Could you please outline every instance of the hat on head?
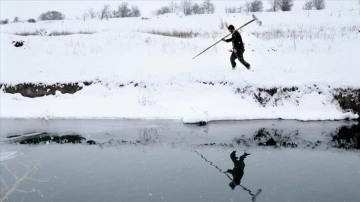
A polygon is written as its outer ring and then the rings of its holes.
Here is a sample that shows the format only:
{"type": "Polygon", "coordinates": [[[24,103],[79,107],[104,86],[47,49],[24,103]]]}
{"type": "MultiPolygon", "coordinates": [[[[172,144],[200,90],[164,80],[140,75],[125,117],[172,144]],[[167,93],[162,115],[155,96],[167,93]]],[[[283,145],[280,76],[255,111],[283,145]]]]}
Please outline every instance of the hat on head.
{"type": "Polygon", "coordinates": [[[232,30],[236,28],[232,25],[229,25],[228,28],[230,30],[232,30]]]}

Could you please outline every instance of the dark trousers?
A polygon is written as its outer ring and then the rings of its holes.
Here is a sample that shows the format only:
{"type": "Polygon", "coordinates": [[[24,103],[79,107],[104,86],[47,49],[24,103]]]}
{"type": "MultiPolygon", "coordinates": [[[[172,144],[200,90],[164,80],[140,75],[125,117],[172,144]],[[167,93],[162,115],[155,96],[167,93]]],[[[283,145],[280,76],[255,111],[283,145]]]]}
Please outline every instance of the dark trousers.
{"type": "Polygon", "coordinates": [[[238,58],[241,63],[247,68],[251,67],[250,66],[250,64],[244,60],[243,55],[243,53],[246,51],[243,49],[237,49],[237,53],[232,52],[232,53],[230,57],[231,64],[234,69],[236,66],[236,62],[234,61],[238,58]]]}

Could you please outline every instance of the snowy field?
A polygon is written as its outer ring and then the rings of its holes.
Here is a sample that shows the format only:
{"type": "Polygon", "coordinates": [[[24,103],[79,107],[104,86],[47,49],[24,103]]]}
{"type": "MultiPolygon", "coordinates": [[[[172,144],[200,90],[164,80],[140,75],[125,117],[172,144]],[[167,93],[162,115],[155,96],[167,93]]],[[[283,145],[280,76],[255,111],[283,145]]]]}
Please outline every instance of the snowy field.
{"type": "Polygon", "coordinates": [[[229,33],[222,24],[233,24],[238,27],[252,19],[251,14],[226,14],[221,11],[208,15],[183,16],[182,14],[169,14],[156,17],[150,16],[146,20],[140,18],[121,18],[105,20],[72,20],[30,23],[13,23],[1,26],[1,57],[0,84],[12,85],[27,83],[37,83],[48,84],[81,82],[94,82],[74,94],[60,94],[36,98],[27,98],[17,94],[0,93],[1,118],[143,118],[181,119],[185,122],[218,120],[271,119],[328,120],[359,117],[352,112],[344,112],[334,100],[332,93],[337,88],[360,88],[359,54],[360,50],[360,10],[358,1],[327,1],[327,9],[319,11],[303,11],[298,3],[295,10],[290,12],[263,12],[255,14],[262,22],[262,27],[253,22],[241,31],[245,46],[245,58],[251,65],[253,71],[249,71],[237,61],[237,69],[232,71],[229,59],[231,44],[222,42],[196,59],[191,59],[204,49],[229,33]],[[259,88],[291,88],[295,86],[298,90],[286,94],[286,98],[277,99],[273,97],[263,106],[254,99],[254,94],[262,96],[259,88]],[[167,32],[193,33],[193,37],[184,38],[158,35],[167,32]],[[23,40],[26,44],[18,49],[10,43],[15,40],[23,40]],[[52,33],[73,33],[70,35],[48,36],[52,33]]]}

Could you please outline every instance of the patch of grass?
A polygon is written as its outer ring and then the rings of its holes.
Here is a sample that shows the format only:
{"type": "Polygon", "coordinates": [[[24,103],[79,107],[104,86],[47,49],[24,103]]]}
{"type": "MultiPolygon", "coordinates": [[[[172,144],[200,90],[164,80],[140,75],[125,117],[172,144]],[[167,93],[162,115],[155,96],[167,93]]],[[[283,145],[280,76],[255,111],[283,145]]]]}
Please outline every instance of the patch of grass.
{"type": "Polygon", "coordinates": [[[54,36],[68,35],[79,34],[93,34],[96,32],[88,31],[72,32],[65,31],[61,31],[61,32],[56,31],[54,32],[53,32],[49,35],[54,36]]]}
{"type": "Polygon", "coordinates": [[[26,36],[39,35],[35,32],[16,32],[11,34],[22,36],[26,36]]]}
{"type": "Polygon", "coordinates": [[[275,28],[268,30],[260,32],[251,32],[252,35],[258,38],[266,40],[281,39],[285,38],[304,39],[329,39],[331,40],[339,36],[343,37],[352,33],[356,32],[359,28],[358,26],[346,26],[338,28],[325,27],[321,26],[319,27],[311,27],[307,29],[303,27],[301,27],[293,29],[281,29],[275,28]]]}
{"type": "Polygon", "coordinates": [[[199,32],[187,31],[180,31],[176,30],[170,31],[151,30],[149,31],[144,31],[142,32],[158,35],[171,37],[184,38],[193,38],[199,36],[200,34],[199,32]]]}
{"type": "Polygon", "coordinates": [[[96,32],[90,31],[81,31],[77,32],[61,31],[56,31],[48,33],[43,31],[34,31],[32,32],[26,31],[22,32],[18,32],[12,33],[11,34],[22,36],[55,36],[71,35],[76,34],[93,34],[96,32]]]}

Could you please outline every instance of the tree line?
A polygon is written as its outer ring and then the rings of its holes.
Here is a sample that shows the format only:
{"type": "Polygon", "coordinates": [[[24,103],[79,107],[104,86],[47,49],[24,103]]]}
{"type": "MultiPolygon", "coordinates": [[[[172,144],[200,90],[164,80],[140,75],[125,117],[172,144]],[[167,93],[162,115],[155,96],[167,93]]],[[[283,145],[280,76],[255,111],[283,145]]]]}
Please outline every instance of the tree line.
{"type": "MultiPolygon", "coordinates": [[[[210,14],[215,13],[215,7],[213,3],[209,0],[204,0],[200,3],[195,3],[191,0],[182,0],[178,3],[172,0],[167,6],[164,6],[152,12],[155,15],[161,15],[169,13],[176,13],[181,12],[185,15],[210,14]]],[[[137,6],[130,6],[127,2],[123,2],[114,9],[111,9],[110,4],[105,4],[100,10],[96,11],[92,8],[89,9],[82,14],[81,18],[84,20],[89,19],[93,19],[97,18],[102,19],[132,17],[137,17],[141,16],[141,12],[137,6]]],[[[263,11],[263,0],[254,0],[245,2],[245,4],[238,7],[225,7],[225,13],[259,12],[263,11]]],[[[291,11],[294,4],[294,0],[266,0],[270,3],[271,7],[268,11],[291,11]]],[[[63,20],[67,17],[59,11],[48,11],[41,14],[37,19],[41,21],[52,20],[63,20]]],[[[313,9],[320,10],[325,8],[325,0],[307,0],[303,6],[303,10],[311,10],[313,9]]],[[[0,20],[0,24],[5,24],[10,23],[8,19],[0,20]]],[[[14,17],[13,23],[19,22],[21,21],[19,17],[14,17]]],[[[31,18],[26,21],[30,23],[35,23],[36,19],[31,18]]]]}
{"type": "MultiPolygon", "coordinates": [[[[263,1],[261,0],[253,0],[249,2],[245,2],[245,4],[238,7],[226,7],[225,10],[226,13],[232,13],[253,12],[262,12],[264,8],[263,5],[263,1]]],[[[267,10],[265,10],[269,12],[284,11],[291,11],[294,4],[294,0],[267,0],[271,7],[271,8],[267,10]]],[[[303,6],[304,11],[305,10],[313,10],[311,9],[321,10],[325,8],[325,0],[307,0],[303,6]]]]}
{"type": "MultiPolygon", "coordinates": [[[[137,17],[141,16],[141,12],[137,6],[131,6],[131,8],[127,2],[122,2],[115,10],[111,10],[110,5],[106,4],[99,10],[97,11],[91,8],[86,11],[82,16],[83,19],[93,19],[98,18],[102,20],[105,19],[114,18],[133,17],[137,17]]],[[[40,21],[55,20],[63,20],[67,17],[64,14],[58,11],[48,11],[43,13],[36,19],[40,21]]],[[[19,17],[15,17],[12,23],[22,22],[19,17]]],[[[10,21],[7,19],[0,21],[0,24],[8,24],[10,21]]],[[[35,23],[36,21],[35,19],[31,18],[25,21],[31,23],[35,23]]]]}
{"type": "Polygon", "coordinates": [[[100,10],[96,12],[95,10],[91,8],[82,15],[83,20],[90,19],[94,19],[98,17],[99,19],[104,20],[102,19],[116,18],[133,17],[137,17],[141,16],[141,12],[137,6],[131,6],[131,8],[127,2],[123,2],[114,10],[112,10],[109,4],[105,4],[100,10]]]}
{"type": "Polygon", "coordinates": [[[211,14],[215,13],[215,7],[213,3],[212,4],[210,0],[203,0],[202,3],[195,3],[194,4],[192,0],[182,0],[179,4],[173,1],[168,4],[170,5],[162,7],[152,13],[154,13],[154,15],[161,15],[169,13],[174,13],[181,12],[185,15],[209,14],[211,14]]]}

